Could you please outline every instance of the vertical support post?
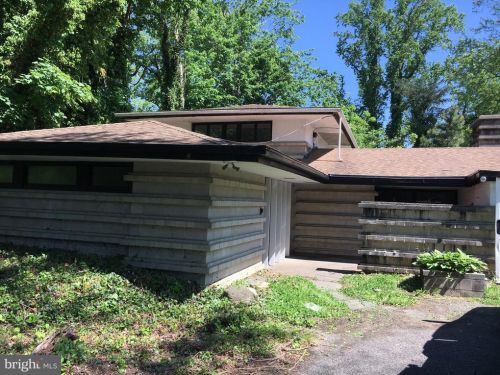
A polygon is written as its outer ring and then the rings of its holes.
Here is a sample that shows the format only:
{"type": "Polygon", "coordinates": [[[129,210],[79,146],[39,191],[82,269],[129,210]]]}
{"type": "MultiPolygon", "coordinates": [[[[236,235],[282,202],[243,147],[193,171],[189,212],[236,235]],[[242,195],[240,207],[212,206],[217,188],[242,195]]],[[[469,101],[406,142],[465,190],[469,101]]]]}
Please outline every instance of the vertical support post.
{"type": "Polygon", "coordinates": [[[338,160],[341,161],[342,161],[341,154],[341,148],[342,130],[342,119],[343,118],[339,117],[339,127],[338,144],[338,160]]]}
{"type": "Polygon", "coordinates": [[[500,285],[500,177],[497,177],[496,180],[495,197],[496,203],[495,208],[496,206],[495,221],[495,263],[496,283],[500,285]]]}

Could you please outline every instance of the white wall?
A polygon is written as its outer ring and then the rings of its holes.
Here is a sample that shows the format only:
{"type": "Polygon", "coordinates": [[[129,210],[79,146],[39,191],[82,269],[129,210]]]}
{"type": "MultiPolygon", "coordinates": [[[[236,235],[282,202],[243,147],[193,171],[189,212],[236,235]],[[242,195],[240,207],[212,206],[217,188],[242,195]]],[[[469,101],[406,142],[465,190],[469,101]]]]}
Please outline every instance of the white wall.
{"type": "MultiPolygon", "coordinates": [[[[215,116],[178,117],[154,118],[159,121],[183,128],[187,130],[192,130],[192,123],[217,122],[246,121],[273,121],[272,139],[276,142],[305,142],[309,147],[313,147],[313,133],[316,128],[321,128],[322,132],[331,128],[333,132],[338,128],[337,121],[331,116],[326,116],[323,114],[307,114],[303,115],[237,115],[215,116]]],[[[331,145],[320,141],[318,146],[321,148],[329,148],[336,147],[336,143],[331,145]]],[[[346,136],[343,136],[343,143],[348,144],[346,136]]]]}

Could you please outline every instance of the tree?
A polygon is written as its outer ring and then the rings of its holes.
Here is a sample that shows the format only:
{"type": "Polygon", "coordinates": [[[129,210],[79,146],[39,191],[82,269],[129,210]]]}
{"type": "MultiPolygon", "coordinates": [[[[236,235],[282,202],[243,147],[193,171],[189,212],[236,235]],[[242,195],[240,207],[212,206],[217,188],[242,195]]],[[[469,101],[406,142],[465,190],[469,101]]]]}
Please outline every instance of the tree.
{"type": "Polygon", "coordinates": [[[420,146],[425,147],[462,147],[471,145],[471,127],[466,124],[465,119],[460,108],[456,106],[454,106],[442,111],[440,114],[436,125],[429,129],[425,135],[421,137],[420,146]]]}
{"type": "Polygon", "coordinates": [[[445,46],[449,43],[448,32],[460,30],[462,26],[462,16],[458,14],[454,6],[447,6],[440,0],[398,0],[395,7],[390,10],[387,23],[386,46],[387,61],[385,78],[390,100],[390,120],[387,126],[386,132],[389,138],[399,137],[403,123],[403,114],[405,110],[405,99],[401,90],[402,82],[410,80],[426,67],[426,58],[429,52],[438,47],[445,46]]]}
{"type": "Polygon", "coordinates": [[[360,0],[350,4],[350,10],[337,18],[343,26],[351,27],[354,31],[340,33],[337,49],[348,65],[353,67],[360,84],[361,97],[364,109],[373,108],[370,112],[376,115],[386,104],[380,93],[384,91],[388,95],[390,120],[386,126],[386,133],[389,139],[395,140],[397,144],[403,145],[405,141],[404,118],[408,101],[401,90],[405,84],[424,72],[428,53],[438,47],[449,44],[448,32],[462,28],[462,18],[457,12],[454,6],[447,6],[440,0],[397,0],[392,8],[384,10],[384,2],[360,0]],[[372,89],[367,96],[367,82],[375,86],[376,90],[372,89]],[[386,65],[380,65],[382,55],[386,65]],[[377,106],[370,104],[375,99],[377,106]]]}
{"type": "Polygon", "coordinates": [[[363,104],[363,109],[368,111],[377,120],[372,123],[374,128],[381,128],[385,99],[383,73],[381,62],[384,52],[384,27],[387,15],[383,0],[362,0],[358,2],[350,2],[348,13],[337,15],[337,22],[350,29],[336,33],[338,38],[337,47],[337,52],[354,71],[357,77],[359,88],[359,95],[363,104]]]}
{"type": "Polygon", "coordinates": [[[447,78],[451,84],[454,98],[465,115],[466,121],[469,124],[479,116],[485,114],[500,113],[500,42],[499,38],[500,10],[498,3],[488,0],[475,0],[476,6],[489,6],[489,12],[492,18],[482,20],[480,27],[476,31],[480,37],[476,38],[464,38],[454,47],[452,55],[447,59],[446,66],[447,78]]]}
{"type": "MultiPolygon", "coordinates": [[[[115,37],[127,8],[125,0],[46,1],[36,0],[16,0],[0,6],[0,18],[4,21],[0,26],[1,43],[0,48],[0,127],[2,131],[18,129],[65,126],[76,123],[86,123],[102,121],[111,118],[111,107],[115,110],[119,109],[110,97],[115,91],[114,73],[118,74],[117,53],[110,53],[111,48],[116,41],[115,37]],[[48,108],[41,105],[47,100],[48,108]]],[[[116,51],[123,51],[122,47],[129,42],[128,40],[116,45],[116,51]]],[[[121,87],[126,86],[121,82],[121,87]]]]}
{"type": "MultiPolygon", "coordinates": [[[[293,50],[294,34],[293,29],[302,19],[289,2],[280,0],[233,0],[231,1],[209,1],[198,3],[189,13],[187,26],[182,33],[178,33],[180,39],[170,44],[176,47],[170,52],[170,57],[175,59],[177,68],[164,69],[166,65],[161,50],[161,34],[154,30],[164,30],[165,24],[178,24],[177,20],[171,21],[172,15],[158,29],[159,21],[154,21],[153,26],[145,25],[141,45],[138,50],[137,64],[141,79],[136,88],[136,94],[148,103],[150,108],[156,105],[163,109],[187,109],[244,104],[250,103],[298,105],[304,102],[303,93],[307,85],[307,80],[313,76],[313,70],[310,66],[310,53],[293,50]],[[178,71],[176,79],[162,79],[164,71],[178,71]],[[161,101],[166,97],[176,97],[176,104],[161,101]],[[174,95],[169,95],[169,90],[173,90],[174,95]]],[[[157,16],[166,19],[169,12],[157,16]]]]}
{"type": "Polygon", "coordinates": [[[448,89],[444,84],[439,70],[434,65],[434,69],[424,69],[422,74],[411,79],[401,82],[398,90],[404,98],[407,110],[405,114],[406,127],[412,135],[413,147],[420,147],[422,138],[436,123],[442,110],[441,105],[445,104],[445,99],[448,89]]]}

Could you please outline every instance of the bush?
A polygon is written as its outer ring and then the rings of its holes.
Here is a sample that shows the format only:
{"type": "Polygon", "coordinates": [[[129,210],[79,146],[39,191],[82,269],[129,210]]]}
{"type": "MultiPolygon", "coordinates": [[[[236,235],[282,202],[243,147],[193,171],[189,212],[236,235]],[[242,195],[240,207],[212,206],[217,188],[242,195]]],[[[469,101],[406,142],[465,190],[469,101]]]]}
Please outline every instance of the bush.
{"type": "Polygon", "coordinates": [[[430,270],[437,270],[462,274],[470,272],[481,272],[487,269],[487,264],[477,258],[464,253],[458,249],[454,252],[441,252],[437,250],[419,255],[414,265],[420,266],[422,268],[430,270]]]}

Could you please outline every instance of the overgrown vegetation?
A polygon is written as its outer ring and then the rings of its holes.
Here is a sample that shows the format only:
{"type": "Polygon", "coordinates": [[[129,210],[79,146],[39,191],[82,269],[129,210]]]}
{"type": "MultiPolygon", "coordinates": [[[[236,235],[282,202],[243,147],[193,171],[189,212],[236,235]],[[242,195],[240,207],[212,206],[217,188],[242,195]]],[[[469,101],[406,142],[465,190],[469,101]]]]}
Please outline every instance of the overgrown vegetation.
{"type": "Polygon", "coordinates": [[[394,274],[387,274],[376,273],[372,274],[362,274],[346,275],[341,279],[342,285],[341,291],[348,296],[364,300],[375,302],[379,304],[402,306],[409,306],[414,304],[422,293],[420,280],[414,276],[394,274]]]}
{"type": "Polygon", "coordinates": [[[476,257],[466,254],[457,248],[457,251],[449,252],[441,252],[437,250],[420,254],[414,264],[428,270],[436,270],[454,273],[458,273],[462,274],[470,272],[484,272],[487,268],[487,264],[476,257]]]}
{"type": "Polygon", "coordinates": [[[271,279],[269,289],[261,292],[258,301],[252,305],[235,304],[228,300],[220,289],[209,289],[199,292],[194,284],[172,278],[164,273],[125,266],[117,259],[105,259],[52,250],[45,253],[39,251],[1,250],[0,255],[0,353],[28,353],[54,330],[71,326],[79,337],[75,342],[65,338],[56,344],[54,351],[62,356],[65,368],[69,371],[83,370],[91,373],[102,371],[111,373],[122,372],[129,368],[151,373],[208,373],[237,366],[251,366],[253,358],[267,358],[275,356],[280,350],[293,356],[311,338],[305,327],[313,325],[317,318],[335,317],[347,314],[346,306],[315,287],[310,281],[297,277],[281,277],[271,279]],[[322,307],[319,313],[303,308],[303,301],[312,302],[322,307]]]}
{"type": "Polygon", "coordinates": [[[483,298],[481,298],[481,302],[488,305],[493,305],[500,306],[500,285],[494,284],[492,283],[487,286],[483,298]]]}

